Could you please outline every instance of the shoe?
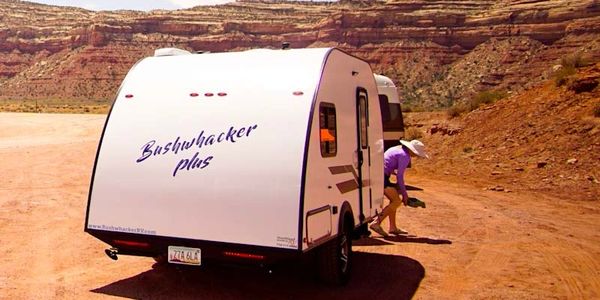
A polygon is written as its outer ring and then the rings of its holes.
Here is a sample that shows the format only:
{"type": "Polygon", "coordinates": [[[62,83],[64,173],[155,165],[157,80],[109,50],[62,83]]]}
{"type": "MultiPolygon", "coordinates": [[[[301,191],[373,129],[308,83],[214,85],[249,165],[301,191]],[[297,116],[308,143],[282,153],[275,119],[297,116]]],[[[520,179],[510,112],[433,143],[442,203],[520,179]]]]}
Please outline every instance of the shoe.
{"type": "Polygon", "coordinates": [[[414,208],[423,207],[421,208],[426,208],[426,203],[418,199],[414,198],[409,198],[407,205],[408,206],[414,208]]]}
{"type": "Polygon", "coordinates": [[[370,229],[381,235],[385,237],[388,237],[389,235],[390,234],[386,233],[380,225],[376,223],[368,227],[370,228],[370,229]]]}
{"type": "Polygon", "coordinates": [[[392,234],[397,235],[408,234],[408,232],[404,230],[400,229],[396,229],[394,230],[390,230],[389,233],[392,234]]]}

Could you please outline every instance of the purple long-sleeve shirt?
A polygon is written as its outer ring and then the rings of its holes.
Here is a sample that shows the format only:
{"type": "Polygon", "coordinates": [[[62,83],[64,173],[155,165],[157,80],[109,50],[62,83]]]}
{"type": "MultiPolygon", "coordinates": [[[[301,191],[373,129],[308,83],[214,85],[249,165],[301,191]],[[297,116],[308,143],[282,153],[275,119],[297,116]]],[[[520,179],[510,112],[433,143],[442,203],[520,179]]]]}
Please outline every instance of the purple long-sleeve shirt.
{"type": "Polygon", "coordinates": [[[393,174],[394,170],[397,170],[397,185],[402,196],[408,198],[408,196],[404,180],[404,174],[406,169],[410,163],[411,159],[410,155],[406,149],[405,149],[401,145],[389,148],[384,154],[384,174],[387,176],[393,174]]]}

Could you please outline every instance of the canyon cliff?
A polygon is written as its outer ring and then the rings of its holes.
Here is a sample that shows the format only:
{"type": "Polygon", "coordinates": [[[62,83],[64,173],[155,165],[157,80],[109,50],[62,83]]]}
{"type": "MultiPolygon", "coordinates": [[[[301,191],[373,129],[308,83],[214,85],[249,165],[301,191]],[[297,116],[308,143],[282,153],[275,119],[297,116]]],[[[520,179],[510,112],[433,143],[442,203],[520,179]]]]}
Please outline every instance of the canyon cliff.
{"type": "Polygon", "coordinates": [[[374,71],[394,78],[403,99],[410,105],[432,108],[446,107],[465,99],[482,90],[519,91],[551,76],[552,69],[564,56],[576,53],[591,61],[600,60],[600,0],[507,0],[499,1],[475,0],[355,2],[344,1],[332,3],[314,2],[243,1],[217,6],[206,6],[174,11],[157,10],[149,12],[129,11],[90,11],[82,9],[44,5],[12,0],[0,0],[0,99],[73,99],[110,102],[129,68],[138,60],[153,53],[154,49],[164,47],[177,47],[193,51],[233,51],[254,48],[279,48],[282,42],[289,42],[292,47],[338,47],[369,62],[374,71]]]}

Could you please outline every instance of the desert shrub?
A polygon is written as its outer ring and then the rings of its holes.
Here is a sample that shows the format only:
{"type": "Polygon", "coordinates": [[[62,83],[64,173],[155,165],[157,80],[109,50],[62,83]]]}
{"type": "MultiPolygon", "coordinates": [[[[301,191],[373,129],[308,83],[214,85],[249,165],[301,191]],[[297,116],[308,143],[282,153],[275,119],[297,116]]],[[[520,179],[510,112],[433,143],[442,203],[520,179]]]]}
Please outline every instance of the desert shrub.
{"type": "Polygon", "coordinates": [[[465,103],[456,103],[447,110],[448,116],[452,118],[456,117],[463,113],[472,111],[478,108],[483,104],[490,104],[495,102],[506,97],[507,95],[506,91],[492,90],[487,90],[479,93],[465,103]]]}
{"type": "Polygon", "coordinates": [[[410,127],[405,130],[405,139],[408,140],[418,139],[423,137],[422,131],[415,127],[410,127]]]}
{"type": "Polygon", "coordinates": [[[563,68],[580,68],[589,65],[588,59],[584,58],[581,53],[573,53],[575,54],[568,55],[562,58],[561,60],[561,64],[563,68]]]}
{"type": "Polygon", "coordinates": [[[495,102],[506,97],[507,93],[503,91],[495,90],[487,90],[481,92],[474,97],[471,102],[471,106],[475,108],[471,109],[473,110],[477,108],[482,104],[490,104],[495,102]]]}
{"type": "Polygon", "coordinates": [[[473,152],[473,148],[470,146],[466,146],[463,148],[463,152],[465,153],[469,153],[473,152]]]}
{"type": "Polygon", "coordinates": [[[402,103],[401,108],[402,112],[420,112],[431,111],[428,108],[420,104],[412,103],[408,103],[404,102],[406,103],[402,103]]]}
{"type": "Polygon", "coordinates": [[[461,104],[456,103],[447,110],[447,113],[448,117],[453,118],[458,117],[458,116],[466,111],[465,106],[461,104]]]}
{"type": "Polygon", "coordinates": [[[598,118],[600,118],[600,102],[596,103],[596,104],[594,108],[593,115],[598,118]]]}
{"type": "Polygon", "coordinates": [[[562,58],[560,64],[562,67],[556,71],[553,75],[556,86],[561,86],[567,83],[572,75],[573,75],[578,71],[575,69],[590,65],[589,64],[589,60],[584,57],[581,53],[573,53],[575,54],[568,55],[562,58]]]}
{"type": "Polygon", "coordinates": [[[560,86],[565,85],[568,81],[570,77],[576,73],[576,68],[574,67],[564,67],[564,66],[558,70],[554,73],[554,79],[556,86],[560,86]]]}

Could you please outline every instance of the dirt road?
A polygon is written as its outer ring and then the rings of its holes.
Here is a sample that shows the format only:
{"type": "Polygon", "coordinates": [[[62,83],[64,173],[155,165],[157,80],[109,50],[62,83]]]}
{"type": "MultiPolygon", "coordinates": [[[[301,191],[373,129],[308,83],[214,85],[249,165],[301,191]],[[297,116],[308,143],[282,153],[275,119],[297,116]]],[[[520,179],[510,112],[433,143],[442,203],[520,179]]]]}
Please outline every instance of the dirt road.
{"type": "Polygon", "coordinates": [[[88,187],[97,144],[105,116],[97,115],[0,114],[0,299],[103,298],[115,297],[136,298],[258,299],[339,299],[405,299],[413,297],[417,299],[600,299],[600,209],[597,202],[559,199],[537,194],[528,195],[488,191],[463,185],[434,181],[412,169],[406,181],[416,189],[408,193],[427,203],[427,209],[400,208],[397,220],[411,235],[388,238],[375,237],[356,241],[354,275],[349,285],[342,288],[325,287],[313,281],[302,266],[292,265],[276,269],[271,275],[260,270],[229,268],[181,269],[153,266],[153,259],[121,256],[116,263],[102,253],[106,246],[83,232],[88,187]]]}

